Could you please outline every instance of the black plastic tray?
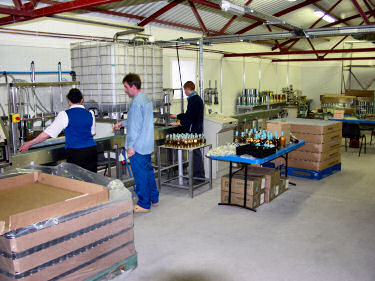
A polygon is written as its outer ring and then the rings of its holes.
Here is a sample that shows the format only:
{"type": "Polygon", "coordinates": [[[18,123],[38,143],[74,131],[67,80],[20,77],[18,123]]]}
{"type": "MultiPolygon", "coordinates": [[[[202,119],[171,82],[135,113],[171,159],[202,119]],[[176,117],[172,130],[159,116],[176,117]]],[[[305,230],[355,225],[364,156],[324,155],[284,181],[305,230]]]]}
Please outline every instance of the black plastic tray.
{"type": "Polygon", "coordinates": [[[252,156],[256,158],[264,158],[273,154],[276,153],[276,148],[267,148],[263,146],[256,146],[253,144],[244,144],[246,145],[241,145],[236,148],[236,155],[242,155],[247,154],[252,156]]]}

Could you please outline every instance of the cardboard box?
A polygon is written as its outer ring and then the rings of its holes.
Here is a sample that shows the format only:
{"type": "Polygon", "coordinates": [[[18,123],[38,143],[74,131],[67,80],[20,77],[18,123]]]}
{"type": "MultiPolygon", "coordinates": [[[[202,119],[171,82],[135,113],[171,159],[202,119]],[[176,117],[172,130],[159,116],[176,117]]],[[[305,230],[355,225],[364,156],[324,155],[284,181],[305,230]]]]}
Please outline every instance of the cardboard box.
{"type": "Polygon", "coordinates": [[[341,155],[341,147],[335,149],[325,153],[317,153],[305,151],[292,151],[289,155],[290,158],[294,159],[298,159],[310,161],[320,162],[329,160],[341,155]]]}
{"type": "MultiPolygon", "coordinates": [[[[244,194],[245,183],[244,176],[245,175],[236,174],[232,176],[232,182],[231,189],[232,193],[240,194],[244,194]]],[[[250,196],[260,193],[262,185],[262,179],[258,178],[250,177],[248,177],[247,182],[247,195],[250,196]]],[[[230,192],[229,191],[229,175],[226,175],[221,178],[221,185],[222,191],[230,192]]]]}
{"type": "MultiPolygon", "coordinates": [[[[269,189],[280,182],[280,171],[276,169],[263,167],[252,166],[248,166],[248,175],[259,177],[264,177],[265,179],[265,190],[269,189]]],[[[244,170],[242,170],[238,173],[243,174],[244,174],[244,170]]]]}
{"type": "MultiPolygon", "coordinates": [[[[261,193],[259,193],[253,196],[250,196],[246,198],[246,207],[249,207],[254,209],[260,206],[260,203],[261,193]]],[[[242,194],[232,193],[231,196],[231,203],[243,206],[244,204],[244,195],[242,194]]],[[[228,203],[229,199],[229,192],[223,191],[222,189],[221,194],[221,202],[224,203],[228,203]]]]}
{"type": "Polygon", "coordinates": [[[340,130],[336,131],[335,131],[324,134],[314,134],[297,132],[293,132],[293,135],[299,139],[301,140],[305,140],[306,143],[312,143],[319,144],[331,142],[336,140],[342,138],[342,131],[340,130]]]}
{"type": "Polygon", "coordinates": [[[275,197],[276,199],[275,190],[275,186],[271,186],[271,188],[265,190],[265,201],[266,203],[270,203],[275,197]]]}
{"type": "Polygon", "coordinates": [[[296,151],[312,152],[317,153],[326,153],[339,148],[341,149],[342,143],[342,138],[338,138],[329,142],[321,144],[311,143],[306,143],[301,147],[295,150],[296,151]]]}
{"type": "Polygon", "coordinates": [[[45,174],[35,172],[35,173],[17,176],[0,180],[0,234],[55,217],[61,216],[106,202],[110,199],[108,189],[102,186],[81,181],[45,174]]]}
{"type": "Polygon", "coordinates": [[[302,160],[298,159],[289,159],[288,162],[288,166],[291,167],[309,170],[315,171],[319,171],[324,170],[337,164],[341,163],[341,155],[332,159],[320,162],[302,160]]]}
{"type": "Polygon", "coordinates": [[[278,135],[279,138],[281,136],[281,132],[284,132],[284,135],[286,140],[286,144],[290,143],[290,139],[291,127],[289,123],[280,121],[270,121],[266,122],[266,128],[269,132],[270,131],[274,136],[276,131],[278,135]]]}
{"type": "Polygon", "coordinates": [[[323,135],[328,134],[334,132],[338,132],[342,130],[342,122],[330,121],[319,120],[311,119],[287,119],[289,123],[290,121],[291,127],[291,131],[294,136],[297,133],[308,134],[319,135],[323,135]]]}
{"type": "MultiPolygon", "coordinates": [[[[50,217],[36,227],[28,225],[0,236],[0,280],[19,280],[28,281],[57,279],[80,280],[85,280],[136,254],[134,243],[132,201],[130,196],[127,201],[106,202],[78,210],[70,210],[58,219],[54,217],[50,217]]],[[[68,182],[75,185],[69,189],[80,188],[85,191],[84,185],[89,188],[95,190],[97,185],[54,176],[41,174],[37,175],[31,173],[32,179],[36,176],[45,182],[46,178],[53,180],[56,185],[59,181],[68,182]]],[[[21,180],[26,181],[27,177],[22,176],[21,180]]],[[[109,190],[101,186],[98,186],[104,189],[109,190]]]]}
{"type": "Polygon", "coordinates": [[[368,97],[373,99],[374,97],[374,91],[368,90],[357,90],[353,89],[351,90],[346,90],[345,95],[348,96],[364,97],[368,97]]]}

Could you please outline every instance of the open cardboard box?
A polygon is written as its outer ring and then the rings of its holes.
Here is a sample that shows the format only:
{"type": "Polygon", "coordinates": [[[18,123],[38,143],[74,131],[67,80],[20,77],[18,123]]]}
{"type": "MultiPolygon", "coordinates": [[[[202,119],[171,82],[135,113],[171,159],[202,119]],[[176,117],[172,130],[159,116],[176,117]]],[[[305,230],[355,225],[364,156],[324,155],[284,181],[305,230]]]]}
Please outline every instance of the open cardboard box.
{"type": "Polygon", "coordinates": [[[52,218],[61,216],[109,201],[109,193],[107,188],[99,185],[57,176],[35,172],[34,173],[3,179],[0,180],[0,193],[4,194],[0,198],[0,235],[10,231],[52,218]],[[43,200],[35,200],[37,191],[31,187],[36,183],[51,187],[43,192],[44,196],[43,200]],[[19,189],[15,201],[10,201],[2,202],[1,199],[6,200],[4,195],[12,192],[12,198],[15,198],[14,190],[19,189]]]}

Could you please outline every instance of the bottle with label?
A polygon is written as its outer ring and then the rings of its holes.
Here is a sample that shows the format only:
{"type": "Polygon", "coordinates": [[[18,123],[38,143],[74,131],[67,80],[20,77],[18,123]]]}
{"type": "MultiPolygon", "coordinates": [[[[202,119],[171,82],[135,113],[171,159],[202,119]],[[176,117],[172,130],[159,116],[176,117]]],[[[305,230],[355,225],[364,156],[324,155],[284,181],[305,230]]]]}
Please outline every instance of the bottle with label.
{"type": "Polygon", "coordinates": [[[284,132],[282,130],[280,138],[280,145],[283,149],[286,145],[286,140],[284,136],[284,132]]]}
{"type": "Polygon", "coordinates": [[[239,133],[238,131],[235,131],[234,143],[238,143],[239,133]]]}

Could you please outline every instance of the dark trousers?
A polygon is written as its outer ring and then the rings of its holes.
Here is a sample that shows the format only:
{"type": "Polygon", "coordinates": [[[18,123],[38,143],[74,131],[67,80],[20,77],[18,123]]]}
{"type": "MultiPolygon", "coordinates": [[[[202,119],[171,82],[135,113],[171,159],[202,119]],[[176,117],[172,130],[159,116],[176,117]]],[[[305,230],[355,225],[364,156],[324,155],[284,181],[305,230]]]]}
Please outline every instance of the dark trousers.
{"type": "Polygon", "coordinates": [[[204,164],[203,161],[202,154],[200,149],[197,149],[193,151],[193,177],[205,178],[204,164]]]}
{"type": "Polygon", "coordinates": [[[97,150],[96,146],[91,146],[93,147],[74,149],[76,148],[68,148],[66,149],[67,157],[67,162],[75,164],[87,170],[91,171],[95,173],[97,172],[97,150]]]}
{"type": "Polygon", "coordinates": [[[129,157],[133,174],[136,185],[134,190],[138,197],[138,201],[137,204],[141,207],[146,209],[150,209],[152,203],[159,203],[159,193],[156,184],[154,171],[151,164],[151,154],[142,155],[136,152],[133,156],[129,157]]]}

